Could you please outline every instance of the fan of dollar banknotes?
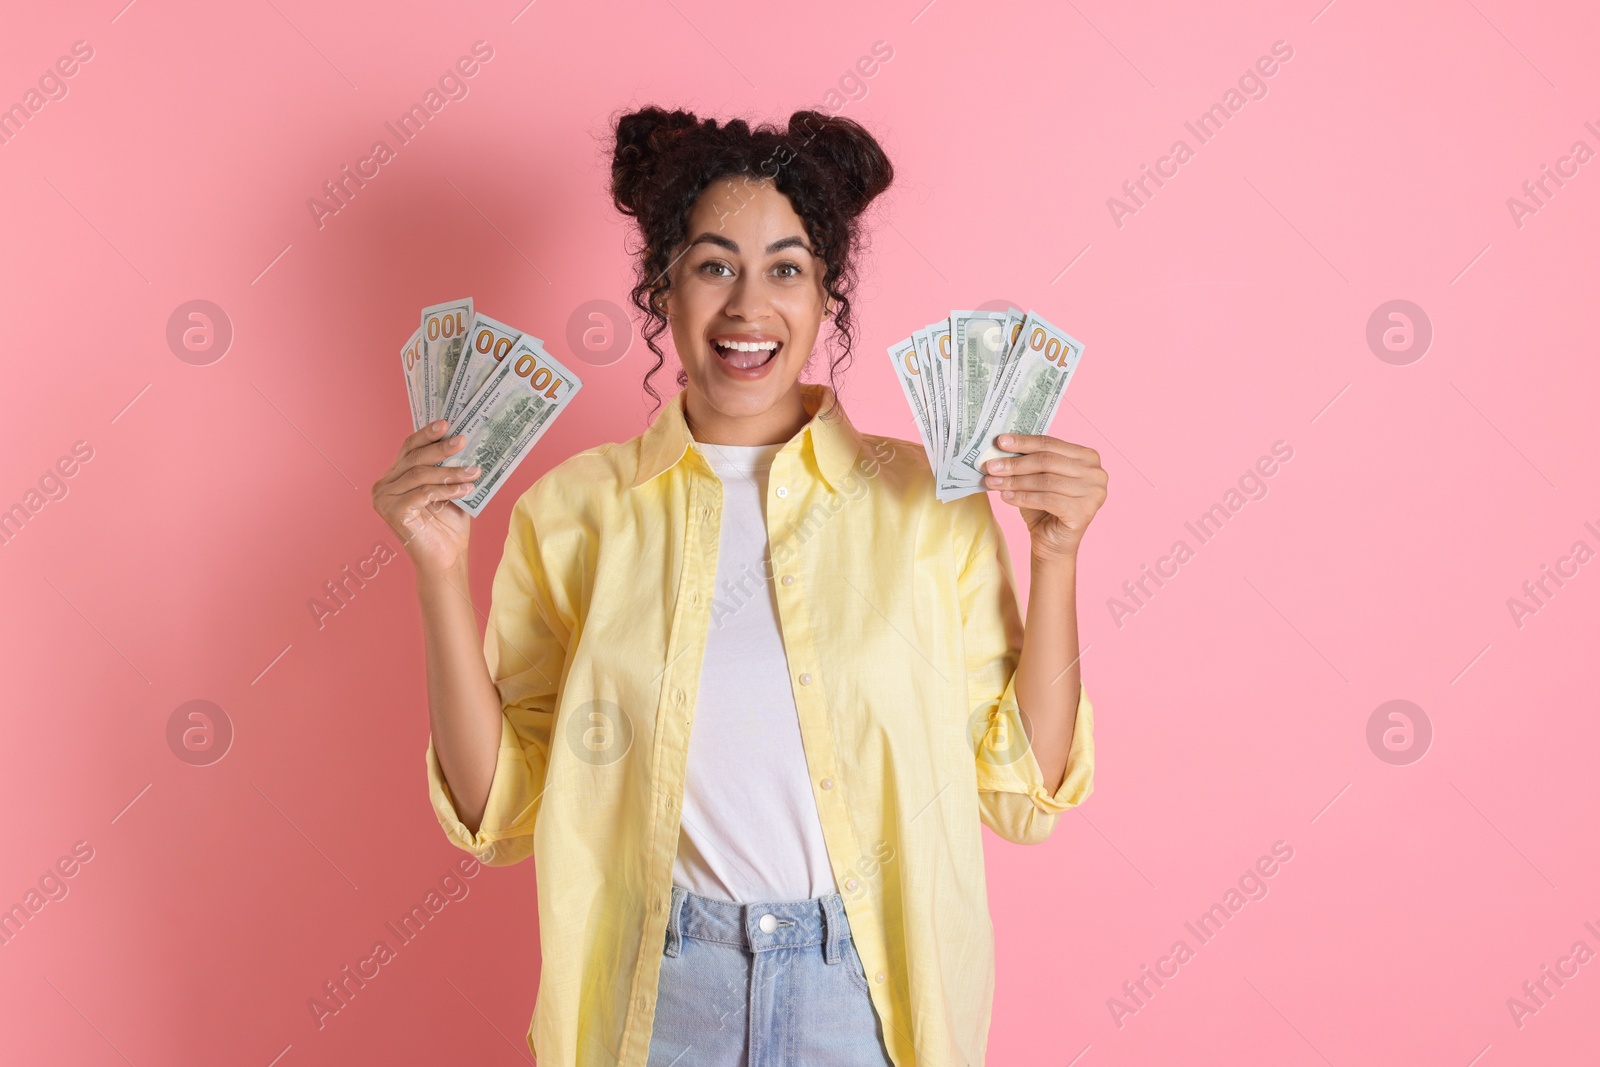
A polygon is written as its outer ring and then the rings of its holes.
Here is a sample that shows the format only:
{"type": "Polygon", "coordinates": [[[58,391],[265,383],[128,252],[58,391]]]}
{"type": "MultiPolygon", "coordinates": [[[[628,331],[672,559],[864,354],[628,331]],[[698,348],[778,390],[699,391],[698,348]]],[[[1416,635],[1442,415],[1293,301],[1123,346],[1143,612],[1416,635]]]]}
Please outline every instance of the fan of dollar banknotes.
{"type": "Polygon", "coordinates": [[[1084,345],[1033,312],[1011,308],[1006,311],[956,311],[888,348],[897,378],[919,424],[925,450],[936,479],[936,497],[945,503],[984,490],[982,464],[995,457],[1018,455],[993,444],[998,434],[1046,434],[1082,353],[1084,345]]]}
{"type": "Polygon", "coordinates": [[[541,340],[476,312],[470,297],[424,308],[420,324],[401,352],[414,430],[441,418],[449,423],[449,435],[465,434],[465,447],[441,465],[481,467],[471,494],[451,501],[476,518],[581,387],[581,381],[545,350],[541,340]]]}

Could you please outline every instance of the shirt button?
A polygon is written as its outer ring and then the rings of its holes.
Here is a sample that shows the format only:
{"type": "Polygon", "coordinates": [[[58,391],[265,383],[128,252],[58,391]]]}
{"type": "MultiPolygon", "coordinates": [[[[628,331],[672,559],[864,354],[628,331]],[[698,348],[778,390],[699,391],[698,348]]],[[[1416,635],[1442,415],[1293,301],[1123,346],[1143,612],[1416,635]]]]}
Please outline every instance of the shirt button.
{"type": "Polygon", "coordinates": [[[875,982],[881,983],[885,981],[886,976],[884,972],[880,971],[875,974],[875,982]]]}
{"type": "Polygon", "coordinates": [[[856,878],[851,878],[846,880],[845,886],[847,890],[852,891],[856,890],[859,884],[856,878]]]}
{"type": "Polygon", "coordinates": [[[799,675],[799,680],[802,685],[809,685],[812,680],[812,676],[808,673],[804,672],[799,675]]]}
{"type": "Polygon", "coordinates": [[[829,777],[824,777],[820,783],[821,787],[825,790],[830,790],[833,788],[834,784],[833,780],[829,777]]]}
{"type": "Polygon", "coordinates": [[[776,490],[776,495],[780,498],[785,498],[788,494],[788,490],[786,486],[779,486],[776,490]]]}
{"type": "Polygon", "coordinates": [[[787,574],[782,577],[782,583],[787,586],[792,585],[795,580],[794,576],[791,574],[787,574]]]}
{"type": "Polygon", "coordinates": [[[778,925],[778,921],[775,915],[770,912],[761,916],[759,922],[759,926],[762,931],[769,934],[776,930],[778,925]]]}

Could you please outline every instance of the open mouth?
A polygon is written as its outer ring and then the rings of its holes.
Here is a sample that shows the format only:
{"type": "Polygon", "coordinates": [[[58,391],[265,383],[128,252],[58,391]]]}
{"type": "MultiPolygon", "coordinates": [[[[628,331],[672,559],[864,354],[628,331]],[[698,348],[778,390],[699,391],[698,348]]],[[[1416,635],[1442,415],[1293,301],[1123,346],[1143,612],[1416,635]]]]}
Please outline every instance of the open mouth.
{"type": "Polygon", "coordinates": [[[710,345],[717,356],[735,369],[746,370],[756,369],[771,361],[781,349],[782,341],[740,342],[725,340],[713,340],[710,345]]]}

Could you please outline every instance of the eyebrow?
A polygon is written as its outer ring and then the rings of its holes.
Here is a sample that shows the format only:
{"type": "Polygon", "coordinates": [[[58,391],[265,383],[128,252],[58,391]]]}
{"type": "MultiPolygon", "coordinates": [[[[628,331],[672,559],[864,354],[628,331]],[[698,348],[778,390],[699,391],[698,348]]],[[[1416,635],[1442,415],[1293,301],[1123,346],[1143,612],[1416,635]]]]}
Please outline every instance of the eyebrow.
{"type": "MultiPolygon", "coordinates": [[[[714,244],[735,253],[740,251],[738,244],[725,236],[709,232],[703,232],[690,242],[690,247],[703,243],[714,244]]],[[[797,247],[807,252],[813,253],[802,237],[792,235],[773,242],[767,246],[766,254],[772,254],[787,247],[797,247]]]]}

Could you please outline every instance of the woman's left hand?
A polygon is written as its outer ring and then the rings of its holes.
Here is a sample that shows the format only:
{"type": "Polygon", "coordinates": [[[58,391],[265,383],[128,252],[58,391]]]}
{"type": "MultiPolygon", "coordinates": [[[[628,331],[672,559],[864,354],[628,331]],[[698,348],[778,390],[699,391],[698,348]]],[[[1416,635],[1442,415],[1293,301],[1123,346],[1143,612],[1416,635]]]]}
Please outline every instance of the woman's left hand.
{"type": "Polygon", "coordinates": [[[1108,476],[1095,450],[1046,435],[1024,435],[1002,434],[995,440],[998,447],[1021,455],[992,459],[985,464],[984,487],[1001,490],[1001,498],[1018,506],[1031,534],[1033,558],[1040,561],[1074,560],[1085,530],[1107,497],[1108,476]]]}

